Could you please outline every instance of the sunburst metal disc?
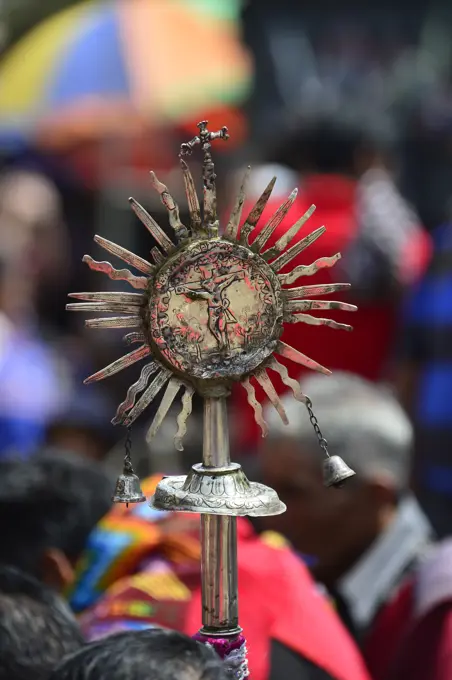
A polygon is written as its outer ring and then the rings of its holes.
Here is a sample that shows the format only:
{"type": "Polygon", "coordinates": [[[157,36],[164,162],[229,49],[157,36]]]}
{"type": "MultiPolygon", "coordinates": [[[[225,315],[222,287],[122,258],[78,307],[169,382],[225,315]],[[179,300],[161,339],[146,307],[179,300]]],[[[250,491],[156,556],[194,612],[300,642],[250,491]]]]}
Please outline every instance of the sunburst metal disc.
{"type": "Polygon", "coordinates": [[[203,240],[183,247],[161,267],[155,277],[149,299],[148,330],[150,343],[156,349],[155,356],[159,356],[175,370],[196,379],[210,379],[241,380],[272,354],[283,329],[283,309],[280,284],[275,273],[266,262],[243,246],[219,239],[213,241],[203,240]]]}

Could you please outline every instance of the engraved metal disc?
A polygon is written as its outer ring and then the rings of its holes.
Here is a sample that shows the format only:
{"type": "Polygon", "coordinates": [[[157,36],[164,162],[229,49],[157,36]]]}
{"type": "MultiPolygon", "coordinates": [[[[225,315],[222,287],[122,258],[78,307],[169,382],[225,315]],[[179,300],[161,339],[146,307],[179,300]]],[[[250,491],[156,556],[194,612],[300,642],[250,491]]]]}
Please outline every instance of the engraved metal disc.
{"type": "Polygon", "coordinates": [[[261,258],[240,245],[219,239],[198,241],[182,249],[165,263],[156,276],[149,304],[148,330],[151,342],[163,359],[175,369],[197,379],[242,379],[270,356],[282,331],[282,311],[281,286],[274,272],[261,258]]]}

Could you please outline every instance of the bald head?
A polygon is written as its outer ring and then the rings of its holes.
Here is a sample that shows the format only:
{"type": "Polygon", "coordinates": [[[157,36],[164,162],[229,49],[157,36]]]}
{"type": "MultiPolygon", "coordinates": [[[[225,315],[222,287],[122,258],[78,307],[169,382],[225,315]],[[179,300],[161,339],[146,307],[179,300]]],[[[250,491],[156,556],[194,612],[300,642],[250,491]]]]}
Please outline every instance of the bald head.
{"type": "Polygon", "coordinates": [[[327,439],[330,454],[339,456],[358,473],[339,489],[325,488],[322,477],[322,464],[323,456],[305,406],[288,395],[282,399],[291,423],[286,427],[279,420],[279,416],[268,408],[265,415],[270,427],[270,434],[263,446],[261,458],[264,482],[275,489],[287,506],[287,512],[275,518],[270,518],[268,526],[286,535],[298,550],[316,558],[315,573],[323,582],[331,584],[353,564],[378,537],[395,515],[400,496],[407,487],[410,452],[413,434],[411,426],[401,407],[388,390],[346,373],[335,373],[333,377],[311,376],[301,383],[302,391],[310,397],[323,436],[327,439]]]}
{"type": "MultiPolygon", "coordinates": [[[[410,456],[413,439],[413,431],[409,420],[401,406],[388,388],[371,383],[353,374],[338,372],[331,377],[312,375],[301,382],[302,391],[310,398],[323,435],[327,439],[330,455],[340,455],[361,477],[369,478],[384,475],[401,491],[406,487],[410,465],[410,456]]],[[[292,395],[287,394],[282,398],[289,420],[288,427],[283,424],[273,407],[266,407],[265,417],[269,425],[271,440],[290,439],[304,452],[311,451],[321,457],[316,436],[304,405],[296,401],[292,395]]]]}

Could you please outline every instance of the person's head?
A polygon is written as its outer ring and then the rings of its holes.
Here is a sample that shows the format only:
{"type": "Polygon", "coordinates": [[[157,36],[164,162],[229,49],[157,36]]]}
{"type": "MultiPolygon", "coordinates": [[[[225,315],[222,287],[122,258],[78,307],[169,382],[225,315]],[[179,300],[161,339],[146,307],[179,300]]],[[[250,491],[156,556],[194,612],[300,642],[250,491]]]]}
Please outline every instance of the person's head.
{"type": "Polygon", "coordinates": [[[335,111],[315,111],[304,115],[290,127],[282,140],[269,156],[270,161],[290,168],[295,171],[310,174],[336,174],[351,177],[358,177],[371,167],[388,163],[392,149],[392,137],[389,125],[379,117],[376,122],[369,117],[348,109],[335,111]]]}
{"type": "Polygon", "coordinates": [[[65,656],[78,650],[83,644],[83,639],[76,621],[69,609],[56,593],[44,586],[32,577],[11,567],[0,566],[0,680],[46,680],[53,669],[65,656]]]}
{"type": "Polygon", "coordinates": [[[66,277],[68,261],[68,244],[67,231],[63,222],[61,199],[53,182],[43,174],[34,170],[15,168],[0,175],[0,248],[4,258],[10,263],[28,265],[27,274],[48,285],[53,285],[66,277]]]}
{"type": "Polygon", "coordinates": [[[93,389],[88,391],[76,390],[69,402],[64,409],[55,415],[46,428],[45,439],[47,446],[70,452],[92,460],[104,461],[116,442],[117,434],[114,427],[110,423],[111,414],[115,411],[114,401],[112,404],[105,391],[93,389]]]}
{"type": "Polygon", "coordinates": [[[70,268],[68,231],[63,221],[61,200],[56,188],[51,180],[38,171],[18,168],[11,169],[0,176],[0,250],[5,265],[1,282],[0,304],[6,313],[16,320],[37,306],[40,308],[56,295],[60,295],[67,281],[70,268]]]}
{"type": "Polygon", "coordinates": [[[86,646],[65,659],[55,670],[48,680],[142,680],[147,677],[156,680],[225,680],[222,663],[213,650],[180,633],[159,629],[125,632],[110,636],[86,646]]]}
{"type": "Polygon", "coordinates": [[[8,564],[32,574],[37,578],[58,590],[65,588],[73,579],[74,567],[84,548],[87,537],[95,525],[108,511],[111,506],[112,482],[100,466],[75,457],[55,453],[39,455],[26,461],[14,460],[0,460],[0,564],[8,564]]]}
{"type": "Polygon", "coordinates": [[[285,427],[270,410],[266,415],[271,433],[263,446],[263,480],[276,490],[287,506],[287,512],[273,519],[273,526],[290,539],[296,549],[317,559],[317,574],[326,580],[334,579],[349,568],[369,546],[394,516],[399,498],[407,490],[413,434],[411,425],[402,408],[389,391],[352,374],[336,373],[332,377],[312,376],[301,383],[302,391],[309,396],[322,433],[327,440],[330,455],[338,454],[356,472],[356,476],[347,480],[342,488],[326,488],[323,483],[322,474],[323,455],[305,406],[287,395],[283,400],[291,424],[285,427]]]}

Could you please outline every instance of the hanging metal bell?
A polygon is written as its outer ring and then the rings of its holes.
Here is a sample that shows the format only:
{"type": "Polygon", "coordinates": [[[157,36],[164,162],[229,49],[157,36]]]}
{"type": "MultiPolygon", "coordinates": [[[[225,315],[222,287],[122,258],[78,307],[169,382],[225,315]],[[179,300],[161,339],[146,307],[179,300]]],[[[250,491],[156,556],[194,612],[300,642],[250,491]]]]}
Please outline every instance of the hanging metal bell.
{"type": "Polygon", "coordinates": [[[114,496],[112,498],[113,503],[126,503],[124,504],[145,502],[146,498],[143,493],[141,487],[139,477],[132,472],[124,470],[122,474],[118,478],[116,484],[114,496]]]}
{"type": "Polygon", "coordinates": [[[341,487],[346,480],[356,474],[345,462],[340,456],[334,455],[325,459],[323,465],[323,477],[324,485],[328,487],[341,487]]]}

